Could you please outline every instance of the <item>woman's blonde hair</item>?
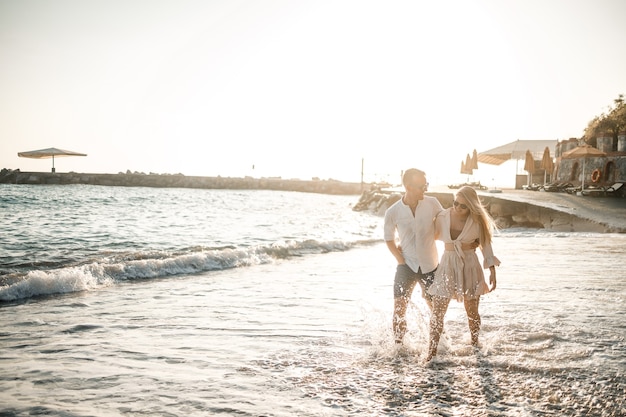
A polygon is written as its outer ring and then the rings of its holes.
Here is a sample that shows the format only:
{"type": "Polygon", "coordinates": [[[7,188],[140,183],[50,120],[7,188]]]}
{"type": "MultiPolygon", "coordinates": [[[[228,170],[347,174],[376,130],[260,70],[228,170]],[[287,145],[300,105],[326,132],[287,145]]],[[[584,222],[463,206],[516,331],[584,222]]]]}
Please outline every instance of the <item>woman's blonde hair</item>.
{"type": "Polygon", "coordinates": [[[486,244],[490,244],[492,239],[493,233],[497,228],[495,222],[482,203],[475,190],[475,189],[469,186],[464,186],[457,191],[456,195],[461,196],[466,200],[466,204],[474,221],[478,222],[480,226],[480,245],[486,244]]]}

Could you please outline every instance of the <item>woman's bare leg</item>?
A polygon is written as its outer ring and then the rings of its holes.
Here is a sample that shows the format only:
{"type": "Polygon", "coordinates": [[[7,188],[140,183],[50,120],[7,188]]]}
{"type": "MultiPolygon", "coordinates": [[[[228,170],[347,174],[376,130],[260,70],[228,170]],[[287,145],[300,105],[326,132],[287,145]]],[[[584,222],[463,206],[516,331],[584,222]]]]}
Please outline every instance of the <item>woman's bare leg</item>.
{"type": "Polygon", "coordinates": [[[481,321],[478,308],[479,306],[479,298],[474,299],[466,299],[464,302],[465,308],[468,318],[468,323],[470,331],[471,337],[471,343],[474,347],[478,345],[478,338],[480,329],[481,321]]]}

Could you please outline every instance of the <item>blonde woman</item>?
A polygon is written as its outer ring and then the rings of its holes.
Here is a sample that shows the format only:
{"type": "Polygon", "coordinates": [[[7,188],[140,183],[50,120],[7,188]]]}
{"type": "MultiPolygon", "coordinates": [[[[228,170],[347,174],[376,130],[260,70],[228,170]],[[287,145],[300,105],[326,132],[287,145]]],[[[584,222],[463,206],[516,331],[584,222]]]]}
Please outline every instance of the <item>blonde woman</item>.
{"type": "Polygon", "coordinates": [[[463,302],[467,313],[472,345],[477,346],[481,321],[478,309],[480,296],[494,290],[496,286],[496,268],[501,262],[494,256],[491,244],[495,223],[482,204],[476,192],[472,187],[464,186],[456,194],[453,206],[441,212],[435,219],[435,237],[445,243],[445,249],[436,272],[434,281],[427,291],[433,296],[432,303],[433,307],[430,323],[430,341],[426,361],[430,361],[436,354],[439,341],[444,325],[444,317],[451,299],[463,302]],[[484,257],[482,267],[474,248],[477,241],[484,257]],[[490,270],[490,288],[485,281],[483,268],[490,270]]]}

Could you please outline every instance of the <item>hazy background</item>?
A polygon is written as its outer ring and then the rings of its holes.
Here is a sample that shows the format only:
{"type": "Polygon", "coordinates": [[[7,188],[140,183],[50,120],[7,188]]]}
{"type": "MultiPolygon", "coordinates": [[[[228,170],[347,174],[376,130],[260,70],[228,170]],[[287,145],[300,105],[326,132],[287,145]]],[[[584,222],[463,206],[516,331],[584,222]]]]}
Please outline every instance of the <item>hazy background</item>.
{"type": "MultiPolygon", "coordinates": [[[[87,157],[56,159],[56,172],[112,173],[130,171],[213,176],[273,176],[360,181],[362,158],[366,181],[397,181],[401,170],[411,165],[427,170],[432,184],[466,180],[468,176],[459,174],[460,162],[474,149],[482,151],[519,139],[564,139],[581,136],[589,120],[606,110],[619,93],[626,93],[626,2],[619,0],[308,1],[266,1],[44,0],[0,0],[0,168],[50,172],[51,161],[17,158],[17,152],[53,147],[88,153],[87,157]]],[[[473,177],[491,185],[499,173],[482,164],[473,177]]],[[[516,169],[511,162],[499,170],[516,169]]],[[[502,177],[513,183],[513,174],[502,177]]]]}

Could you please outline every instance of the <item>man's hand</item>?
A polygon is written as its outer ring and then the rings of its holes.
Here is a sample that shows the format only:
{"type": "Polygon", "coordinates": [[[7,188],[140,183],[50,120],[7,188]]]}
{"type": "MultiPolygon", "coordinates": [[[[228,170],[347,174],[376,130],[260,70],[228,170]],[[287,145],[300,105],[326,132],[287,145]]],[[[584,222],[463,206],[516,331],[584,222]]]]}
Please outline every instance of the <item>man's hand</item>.
{"type": "Polygon", "coordinates": [[[386,241],[387,246],[392,255],[396,258],[398,264],[405,264],[405,260],[403,254],[402,254],[400,246],[396,245],[395,241],[386,241]]]}

